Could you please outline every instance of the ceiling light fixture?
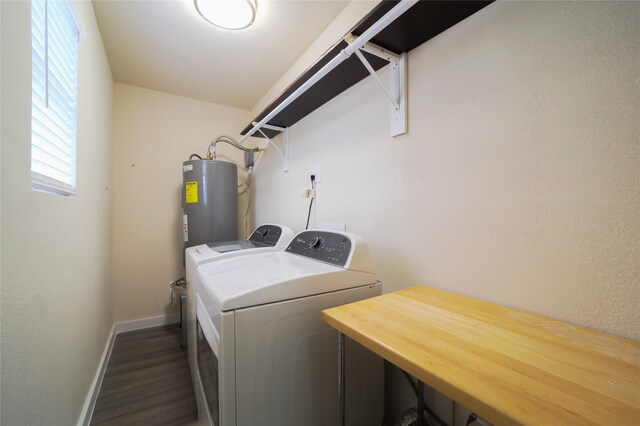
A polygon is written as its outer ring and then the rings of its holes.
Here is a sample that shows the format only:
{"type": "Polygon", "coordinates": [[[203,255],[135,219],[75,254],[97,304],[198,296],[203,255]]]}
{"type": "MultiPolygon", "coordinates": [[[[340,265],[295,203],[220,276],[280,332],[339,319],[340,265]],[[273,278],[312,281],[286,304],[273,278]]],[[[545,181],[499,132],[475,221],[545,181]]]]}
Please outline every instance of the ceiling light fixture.
{"type": "Polygon", "coordinates": [[[195,7],[199,14],[208,22],[223,29],[236,30],[247,28],[254,22],[257,8],[257,0],[194,0],[195,7]]]}

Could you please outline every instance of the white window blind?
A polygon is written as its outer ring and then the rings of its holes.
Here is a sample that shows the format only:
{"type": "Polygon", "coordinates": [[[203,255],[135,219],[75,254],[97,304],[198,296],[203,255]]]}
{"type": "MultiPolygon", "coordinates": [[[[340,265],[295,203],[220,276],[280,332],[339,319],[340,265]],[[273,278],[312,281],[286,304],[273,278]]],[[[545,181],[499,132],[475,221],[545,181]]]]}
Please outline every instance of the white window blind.
{"type": "Polygon", "coordinates": [[[32,188],[67,195],[76,193],[76,128],[77,106],[77,72],[79,32],[75,18],[67,0],[33,0],[31,9],[32,15],[32,87],[31,166],[32,188]]]}

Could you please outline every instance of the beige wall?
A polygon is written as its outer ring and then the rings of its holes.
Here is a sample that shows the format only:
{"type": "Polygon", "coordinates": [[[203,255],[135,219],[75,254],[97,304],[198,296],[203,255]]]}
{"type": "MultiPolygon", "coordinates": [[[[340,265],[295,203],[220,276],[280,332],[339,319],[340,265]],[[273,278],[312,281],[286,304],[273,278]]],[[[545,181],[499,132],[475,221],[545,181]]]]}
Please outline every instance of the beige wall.
{"type": "MultiPolygon", "coordinates": [[[[640,75],[640,4],[636,2],[498,2],[409,53],[409,134],[395,138],[389,137],[389,103],[373,78],[364,80],[290,128],[290,173],[282,174],[276,153],[269,150],[256,169],[255,222],[283,222],[298,231],[304,228],[309,200],[299,197],[299,190],[308,186],[309,169],[315,164],[322,164],[323,181],[319,185],[312,223],[347,223],[347,229],[363,236],[370,245],[386,292],[420,283],[640,340],[640,75]]],[[[400,391],[397,380],[388,389],[393,394],[400,391]]]]}
{"type": "Polygon", "coordinates": [[[1,423],[8,425],[68,425],[76,423],[96,371],[113,321],[110,282],[111,228],[111,154],[110,150],[112,79],[90,1],[72,4],[82,33],[79,49],[77,164],[78,196],[65,197],[31,191],[30,178],[31,62],[30,2],[1,1],[2,12],[2,113],[1,117],[2,161],[1,316],[2,320],[1,379],[1,423]]]}
{"type": "MultiPolygon", "coordinates": [[[[115,84],[113,139],[113,275],[114,322],[120,322],[173,314],[177,312],[177,303],[171,306],[168,300],[168,282],[184,276],[182,264],[182,217],[181,202],[182,164],[193,152],[204,156],[209,143],[218,135],[225,132],[239,138],[238,132],[250,121],[249,112],[242,110],[122,84],[115,84]]],[[[221,143],[218,147],[218,159],[231,161],[243,167],[243,152],[221,143]]],[[[242,236],[246,196],[240,196],[239,215],[239,226],[242,236]]],[[[253,142],[249,141],[244,145],[252,146],[253,142]]]]}

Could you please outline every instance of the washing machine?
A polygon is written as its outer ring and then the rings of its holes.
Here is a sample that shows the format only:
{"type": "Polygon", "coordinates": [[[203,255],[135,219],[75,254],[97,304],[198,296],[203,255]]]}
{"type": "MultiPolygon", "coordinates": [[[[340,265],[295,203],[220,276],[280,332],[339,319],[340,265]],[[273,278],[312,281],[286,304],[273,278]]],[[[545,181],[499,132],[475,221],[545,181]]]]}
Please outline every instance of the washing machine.
{"type": "Polygon", "coordinates": [[[281,250],[285,248],[293,238],[294,234],[292,230],[287,226],[276,224],[262,224],[256,228],[247,240],[241,240],[209,243],[186,248],[186,270],[192,269],[196,266],[216,258],[228,257],[232,257],[249,253],[254,249],[262,249],[281,250]]]}
{"type": "MultiPolygon", "coordinates": [[[[321,320],[320,310],[380,295],[382,288],[375,275],[369,250],[362,239],[350,233],[320,230],[307,230],[296,235],[285,250],[252,254],[203,264],[194,268],[200,284],[196,292],[196,394],[200,424],[213,424],[217,426],[325,426],[338,425],[337,332],[321,320]]],[[[346,346],[346,423],[350,425],[381,425],[383,411],[383,360],[347,338],[346,346]]]]}
{"type": "Polygon", "coordinates": [[[200,286],[194,271],[197,266],[205,263],[244,255],[254,252],[264,252],[282,250],[287,246],[294,236],[293,231],[287,226],[275,224],[262,224],[256,228],[247,240],[239,240],[204,244],[190,247],[185,250],[185,263],[187,287],[187,341],[189,364],[191,369],[194,388],[196,384],[195,369],[196,356],[195,349],[196,330],[195,319],[196,306],[195,301],[196,289],[200,286]]]}

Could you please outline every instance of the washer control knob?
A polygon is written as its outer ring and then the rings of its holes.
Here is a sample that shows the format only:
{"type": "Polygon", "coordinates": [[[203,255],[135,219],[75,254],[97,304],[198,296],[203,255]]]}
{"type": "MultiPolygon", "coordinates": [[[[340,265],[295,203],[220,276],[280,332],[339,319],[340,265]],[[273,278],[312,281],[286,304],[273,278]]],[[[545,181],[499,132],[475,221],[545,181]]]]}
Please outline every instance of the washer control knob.
{"type": "Polygon", "coordinates": [[[318,237],[313,237],[308,245],[313,248],[318,248],[321,244],[321,239],[318,237]]]}

